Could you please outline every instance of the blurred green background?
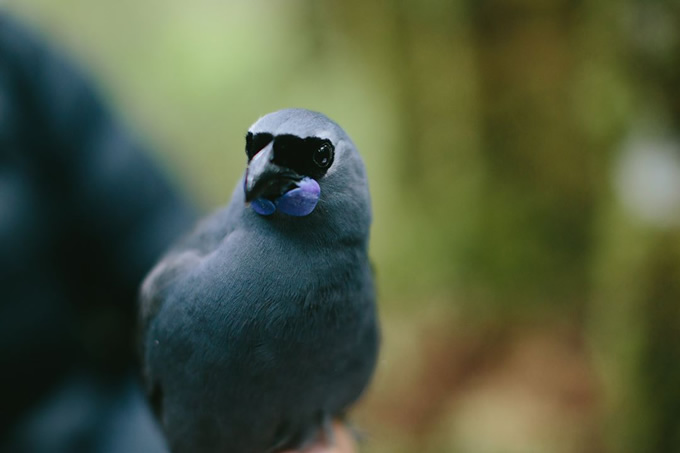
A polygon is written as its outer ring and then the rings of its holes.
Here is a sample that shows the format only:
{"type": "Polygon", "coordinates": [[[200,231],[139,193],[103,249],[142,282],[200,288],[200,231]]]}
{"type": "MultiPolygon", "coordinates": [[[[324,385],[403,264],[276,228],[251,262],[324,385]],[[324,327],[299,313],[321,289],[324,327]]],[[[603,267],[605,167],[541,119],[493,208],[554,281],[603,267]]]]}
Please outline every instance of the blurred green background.
{"type": "Polygon", "coordinates": [[[211,0],[183,1],[3,0],[0,5],[33,26],[87,70],[130,128],[156,149],[158,159],[206,212],[226,202],[245,164],[244,135],[248,126],[262,114],[284,107],[306,107],[326,113],[349,131],[366,159],[374,202],[372,254],[376,263],[385,343],[377,379],[354,418],[366,436],[362,452],[530,453],[555,452],[680,452],[680,2],[669,0],[503,0],[419,1],[211,0]]]}

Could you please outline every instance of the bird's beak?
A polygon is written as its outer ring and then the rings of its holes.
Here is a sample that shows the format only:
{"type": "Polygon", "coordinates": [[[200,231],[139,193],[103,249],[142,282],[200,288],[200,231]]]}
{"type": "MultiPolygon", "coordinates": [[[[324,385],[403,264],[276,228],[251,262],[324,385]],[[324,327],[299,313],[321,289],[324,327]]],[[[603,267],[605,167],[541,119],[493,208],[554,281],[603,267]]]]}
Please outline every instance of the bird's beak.
{"type": "Polygon", "coordinates": [[[246,203],[258,198],[264,198],[275,199],[296,186],[296,183],[302,178],[296,172],[278,165],[274,162],[273,141],[254,156],[250,162],[246,171],[245,184],[245,198],[246,203]]]}

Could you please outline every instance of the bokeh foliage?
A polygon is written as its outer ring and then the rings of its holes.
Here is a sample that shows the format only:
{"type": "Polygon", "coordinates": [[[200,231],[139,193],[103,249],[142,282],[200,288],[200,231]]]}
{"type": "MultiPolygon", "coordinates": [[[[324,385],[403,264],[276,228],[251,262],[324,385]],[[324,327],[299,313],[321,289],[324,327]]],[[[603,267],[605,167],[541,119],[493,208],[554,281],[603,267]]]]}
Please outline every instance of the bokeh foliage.
{"type": "MultiPolygon", "coordinates": [[[[642,150],[659,138],[670,139],[677,166],[680,119],[680,4],[671,0],[525,0],[263,1],[162,1],[6,0],[4,4],[84,64],[133,130],[155,145],[159,158],[207,211],[226,201],[244,165],[243,136],[247,126],[261,114],[290,105],[325,111],[348,130],[366,158],[374,199],[373,255],[377,265],[385,328],[386,355],[373,397],[362,417],[374,434],[367,451],[602,451],[623,452],[680,451],[680,245],[677,221],[646,220],[627,207],[614,183],[626,145],[636,136],[642,150]],[[525,383],[523,353],[555,382],[563,376],[582,383],[582,413],[560,406],[554,422],[564,430],[537,423],[525,400],[499,397],[514,379],[525,383]],[[518,440],[502,433],[523,417],[539,426],[518,440]],[[468,395],[481,393],[490,398],[493,417],[474,422],[482,406],[468,395]]],[[[668,218],[676,219],[680,206],[669,206],[668,218]]],[[[541,405],[551,398],[529,390],[541,405]]],[[[551,395],[563,384],[545,389],[551,395]]]]}

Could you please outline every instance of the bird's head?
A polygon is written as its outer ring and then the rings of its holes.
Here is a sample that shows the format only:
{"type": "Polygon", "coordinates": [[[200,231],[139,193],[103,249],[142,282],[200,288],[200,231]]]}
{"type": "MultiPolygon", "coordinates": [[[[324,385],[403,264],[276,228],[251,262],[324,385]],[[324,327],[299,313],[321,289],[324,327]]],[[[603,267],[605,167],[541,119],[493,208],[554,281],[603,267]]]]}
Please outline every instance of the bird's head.
{"type": "Polygon", "coordinates": [[[246,137],[246,151],[248,162],[244,183],[245,199],[259,215],[269,215],[279,212],[292,216],[307,216],[313,212],[321,200],[326,208],[342,205],[342,210],[364,211],[370,217],[368,187],[362,160],[350,138],[337,124],[322,114],[302,109],[285,109],[263,116],[250,127],[246,137]]]}

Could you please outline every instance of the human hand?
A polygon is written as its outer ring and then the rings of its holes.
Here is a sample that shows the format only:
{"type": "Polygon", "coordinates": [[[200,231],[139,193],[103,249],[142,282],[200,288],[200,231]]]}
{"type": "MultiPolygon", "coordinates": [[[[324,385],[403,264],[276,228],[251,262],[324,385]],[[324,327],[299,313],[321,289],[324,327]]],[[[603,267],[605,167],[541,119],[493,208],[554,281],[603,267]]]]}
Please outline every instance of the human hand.
{"type": "Polygon", "coordinates": [[[324,437],[318,441],[302,450],[288,450],[281,453],[356,453],[356,443],[354,438],[345,425],[339,422],[335,422],[333,425],[333,434],[334,440],[330,441],[324,437]]]}

